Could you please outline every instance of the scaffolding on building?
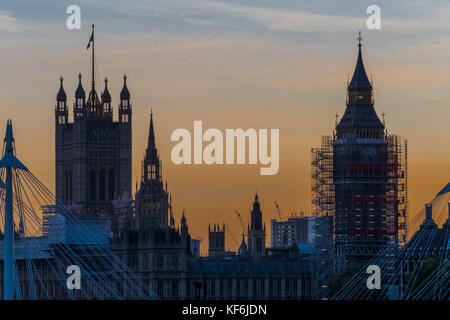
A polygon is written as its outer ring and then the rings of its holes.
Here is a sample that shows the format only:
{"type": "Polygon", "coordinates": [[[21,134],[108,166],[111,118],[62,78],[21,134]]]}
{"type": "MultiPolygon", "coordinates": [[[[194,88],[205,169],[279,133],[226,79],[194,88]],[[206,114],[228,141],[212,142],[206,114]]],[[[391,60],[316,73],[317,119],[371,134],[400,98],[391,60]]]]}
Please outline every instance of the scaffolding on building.
{"type": "MultiPolygon", "coordinates": [[[[386,187],[384,196],[353,196],[353,201],[359,202],[363,201],[372,202],[382,202],[384,209],[384,215],[382,219],[385,223],[385,230],[380,230],[388,241],[398,235],[398,245],[403,246],[408,238],[407,227],[408,205],[407,178],[407,140],[397,135],[390,135],[386,134],[381,141],[385,146],[386,161],[382,163],[352,163],[351,158],[344,166],[346,172],[351,172],[367,174],[371,171],[379,176],[383,181],[380,180],[386,187]]],[[[334,145],[337,137],[331,136],[322,136],[321,146],[311,150],[311,171],[312,211],[314,216],[334,216],[336,207],[335,190],[334,145]]],[[[343,252],[341,247],[337,248],[336,257],[336,268],[339,269],[339,260],[343,264],[348,254],[364,256],[375,254],[379,250],[368,243],[368,246],[348,246],[343,252]]]]}
{"type": "Polygon", "coordinates": [[[404,246],[408,239],[407,219],[408,217],[408,201],[407,178],[407,140],[400,136],[396,135],[386,135],[387,145],[387,181],[386,204],[386,221],[388,228],[388,234],[392,237],[398,234],[398,242],[400,246],[404,246]]]}
{"type": "Polygon", "coordinates": [[[334,214],[335,202],[333,176],[333,148],[332,146],[333,136],[322,136],[321,147],[313,148],[311,151],[312,157],[311,162],[312,194],[312,212],[314,216],[333,216],[334,214]]]}

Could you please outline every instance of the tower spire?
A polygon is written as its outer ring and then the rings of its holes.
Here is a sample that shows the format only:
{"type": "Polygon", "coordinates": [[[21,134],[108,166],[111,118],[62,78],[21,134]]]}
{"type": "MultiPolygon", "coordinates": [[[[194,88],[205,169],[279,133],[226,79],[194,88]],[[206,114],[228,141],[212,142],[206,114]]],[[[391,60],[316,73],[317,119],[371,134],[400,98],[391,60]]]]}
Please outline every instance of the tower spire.
{"type": "Polygon", "coordinates": [[[363,38],[362,40],[361,32],[359,31],[357,40],[358,42],[358,57],[357,62],[353,76],[350,83],[348,87],[348,89],[370,89],[371,91],[372,87],[371,84],[367,76],[363,62],[362,55],[362,49],[361,51],[362,43],[363,38]]]}
{"type": "MultiPolygon", "coordinates": [[[[159,159],[158,154],[156,147],[153,123],[153,115],[151,111],[150,118],[149,132],[148,139],[148,143],[143,164],[143,171],[145,180],[155,180],[161,183],[162,174],[161,167],[161,163],[159,159]]],[[[164,187],[164,185],[161,186],[164,187]]]]}
{"type": "Polygon", "coordinates": [[[148,143],[147,150],[152,151],[152,150],[156,150],[155,137],[154,132],[153,121],[152,108],[151,110],[150,119],[150,123],[148,139],[148,143]]]}

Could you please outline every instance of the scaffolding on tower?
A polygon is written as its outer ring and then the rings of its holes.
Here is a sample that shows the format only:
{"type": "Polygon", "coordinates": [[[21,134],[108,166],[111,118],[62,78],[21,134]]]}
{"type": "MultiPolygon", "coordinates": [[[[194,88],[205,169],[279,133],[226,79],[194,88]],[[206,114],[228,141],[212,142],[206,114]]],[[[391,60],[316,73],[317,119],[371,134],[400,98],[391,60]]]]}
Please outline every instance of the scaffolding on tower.
{"type": "Polygon", "coordinates": [[[312,160],[311,158],[312,198],[312,212],[314,216],[333,216],[334,214],[335,203],[333,177],[333,149],[332,144],[333,136],[322,136],[321,146],[311,150],[312,160]]]}
{"type": "Polygon", "coordinates": [[[400,136],[396,135],[386,135],[387,147],[387,181],[386,204],[386,220],[388,228],[388,232],[390,236],[398,235],[398,241],[400,246],[404,246],[408,239],[407,221],[408,215],[407,169],[407,140],[400,136]]]}
{"type": "MultiPolygon", "coordinates": [[[[371,196],[366,199],[362,196],[353,201],[380,201],[383,205],[385,210],[382,219],[385,223],[386,227],[383,231],[389,242],[394,238],[398,239],[398,246],[403,247],[408,239],[407,221],[408,215],[407,168],[407,140],[400,136],[396,135],[385,134],[383,141],[385,145],[385,150],[386,159],[385,163],[376,164],[354,163],[349,158],[346,168],[349,172],[353,171],[357,174],[366,171],[372,171],[384,181],[379,181],[386,186],[384,195],[378,198],[371,196]],[[381,171],[377,173],[374,171],[381,171]]],[[[314,216],[334,216],[336,203],[335,194],[334,174],[333,147],[336,137],[331,136],[322,136],[320,147],[311,149],[311,171],[312,211],[314,216]]],[[[356,249],[348,248],[343,252],[337,252],[336,268],[340,270],[339,261],[344,262],[346,254],[367,254],[367,250],[372,249],[363,247],[356,249]]]]}

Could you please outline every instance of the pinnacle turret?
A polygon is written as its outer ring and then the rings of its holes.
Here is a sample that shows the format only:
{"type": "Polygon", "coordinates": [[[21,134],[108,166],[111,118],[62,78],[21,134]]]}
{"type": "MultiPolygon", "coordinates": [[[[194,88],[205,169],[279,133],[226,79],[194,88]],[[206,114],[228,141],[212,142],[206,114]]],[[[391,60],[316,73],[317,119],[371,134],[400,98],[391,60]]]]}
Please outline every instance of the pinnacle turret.
{"type": "Polygon", "coordinates": [[[75,93],[75,98],[78,99],[85,99],[85,92],[82,85],[81,78],[82,80],[82,76],[81,71],[78,75],[78,77],[79,81],[78,86],[75,93]]]}
{"type": "Polygon", "coordinates": [[[130,93],[127,87],[127,82],[126,84],[127,77],[125,73],[123,77],[124,81],[123,87],[120,94],[120,99],[123,100],[129,100],[130,98],[130,93]]]}
{"type": "Polygon", "coordinates": [[[67,100],[67,96],[64,90],[63,85],[63,78],[61,75],[60,80],[60,88],[57,95],[57,102],[65,102],[67,100]]]}

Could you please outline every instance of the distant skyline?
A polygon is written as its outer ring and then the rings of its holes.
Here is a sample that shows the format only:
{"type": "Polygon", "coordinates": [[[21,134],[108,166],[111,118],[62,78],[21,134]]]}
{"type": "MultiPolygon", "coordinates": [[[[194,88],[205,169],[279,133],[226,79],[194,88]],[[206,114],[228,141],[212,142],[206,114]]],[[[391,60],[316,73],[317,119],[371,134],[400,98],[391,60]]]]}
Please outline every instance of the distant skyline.
{"type": "MultiPolygon", "coordinates": [[[[102,90],[104,76],[109,78],[108,86],[113,100],[115,120],[123,73],[127,74],[133,109],[133,187],[140,178],[140,167],[146,145],[151,107],[154,115],[156,140],[163,165],[163,175],[172,194],[177,225],[184,207],[192,236],[203,238],[202,251],[207,251],[207,224],[225,222],[239,242],[242,231],[234,210],[241,212],[245,223],[249,222],[253,198],[257,188],[266,229],[270,232],[270,219],[278,218],[272,201],[277,200],[284,218],[292,212],[311,211],[310,149],[320,144],[320,136],[332,134],[336,111],[340,118],[344,112],[347,77],[353,74],[357,53],[356,39],[358,30],[362,31],[365,68],[374,81],[375,108],[379,118],[384,111],[388,132],[404,136],[408,141],[409,214],[413,217],[450,179],[450,128],[448,124],[450,99],[450,5],[444,1],[377,1],[381,9],[382,30],[366,29],[366,9],[372,1],[258,1],[178,0],[156,1],[57,1],[43,0],[35,3],[19,0],[0,4],[0,40],[3,45],[0,55],[0,107],[2,118],[0,129],[3,135],[8,117],[13,120],[17,151],[20,157],[41,181],[54,192],[54,108],[59,87],[59,76],[63,75],[71,116],[78,71],[83,73],[83,87],[88,85],[90,52],[86,50],[92,22],[96,24],[96,75],[97,91],[102,90]],[[277,176],[260,176],[258,166],[176,166],[170,162],[171,132],[178,128],[192,129],[194,120],[202,120],[204,128],[280,128],[280,166],[277,176]],[[72,4],[81,6],[82,30],[68,30],[65,26],[67,6],[72,4]]],[[[227,249],[236,250],[237,246],[230,235],[226,238],[227,249]]]]}

